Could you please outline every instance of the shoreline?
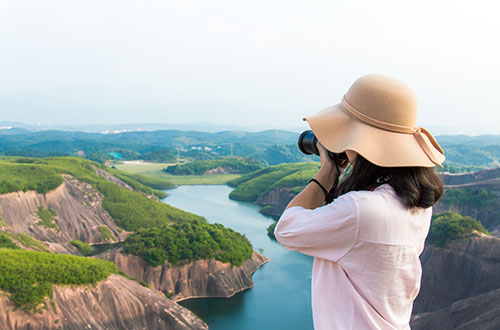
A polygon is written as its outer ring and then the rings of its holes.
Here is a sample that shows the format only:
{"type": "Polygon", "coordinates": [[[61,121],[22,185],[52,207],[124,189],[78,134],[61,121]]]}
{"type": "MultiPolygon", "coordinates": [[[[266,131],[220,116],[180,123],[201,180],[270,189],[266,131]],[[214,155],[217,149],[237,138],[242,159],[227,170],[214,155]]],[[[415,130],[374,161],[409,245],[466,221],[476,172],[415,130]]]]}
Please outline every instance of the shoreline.
{"type": "MultiPolygon", "coordinates": [[[[252,280],[252,285],[237,290],[230,295],[226,296],[194,296],[181,297],[177,299],[173,297],[169,299],[177,303],[188,300],[195,299],[219,298],[226,299],[232,298],[232,297],[239,293],[250,289],[254,287],[256,285],[255,284],[252,280]]],[[[265,264],[271,261],[272,260],[264,256],[266,258],[262,262],[258,264],[255,270],[251,273],[250,272],[250,277],[265,264]]]]}

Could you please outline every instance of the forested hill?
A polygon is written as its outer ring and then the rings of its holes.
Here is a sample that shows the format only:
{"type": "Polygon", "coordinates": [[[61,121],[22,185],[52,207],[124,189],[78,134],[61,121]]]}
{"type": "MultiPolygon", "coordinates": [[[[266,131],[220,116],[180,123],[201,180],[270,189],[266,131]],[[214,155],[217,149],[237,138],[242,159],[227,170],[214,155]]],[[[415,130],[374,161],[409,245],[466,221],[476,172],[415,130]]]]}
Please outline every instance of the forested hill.
{"type": "MultiPolygon", "coordinates": [[[[271,165],[318,160],[314,157],[302,154],[297,147],[298,133],[278,130],[269,130],[260,132],[224,131],[215,133],[175,130],[125,132],[113,134],[92,133],[69,131],[30,131],[23,129],[13,128],[9,129],[0,129],[0,154],[11,156],[45,157],[50,156],[78,156],[103,163],[108,160],[133,160],[140,159],[151,162],[161,162],[176,163],[179,159],[192,160],[210,159],[225,156],[236,156],[252,158],[271,165]]],[[[436,136],[446,152],[445,171],[454,172],[472,171],[500,165],[500,135],[470,136],[444,136],[436,136]]]]}
{"type": "Polygon", "coordinates": [[[302,154],[296,146],[297,134],[292,132],[273,130],[259,132],[227,131],[212,133],[192,131],[169,130],[149,132],[126,132],[114,134],[108,134],[62,131],[32,131],[14,129],[0,129],[0,153],[9,156],[45,157],[54,156],[80,156],[103,163],[109,159],[128,160],[140,159],[152,162],[176,162],[178,158],[193,160],[209,159],[224,156],[237,156],[248,157],[264,161],[271,165],[287,162],[305,161],[310,158],[302,154]]]}
{"type": "MultiPolygon", "coordinates": [[[[40,158],[0,158],[0,290],[11,293],[11,303],[28,310],[36,309],[47,297],[51,298],[53,285],[97,283],[122,269],[109,261],[67,255],[87,255],[101,252],[105,249],[123,249],[154,266],[165,264],[171,269],[180,264],[186,266],[197,260],[212,260],[231,267],[220,275],[223,284],[235,277],[248,276],[266,260],[255,255],[260,264],[251,260],[255,254],[250,243],[246,237],[219,224],[210,224],[202,217],[178,209],[159,201],[155,195],[159,192],[137,181],[134,177],[87,160],[72,157],[40,158]],[[245,268],[244,275],[235,274],[241,271],[240,266],[245,268]],[[28,272],[31,276],[24,276],[23,272],[28,272]]],[[[207,281],[208,273],[198,272],[195,287],[202,287],[207,281]]],[[[245,277],[244,287],[236,286],[230,289],[237,291],[250,287],[251,278],[245,277]]],[[[142,283],[147,287],[159,279],[151,278],[151,283],[142,283]]]]}

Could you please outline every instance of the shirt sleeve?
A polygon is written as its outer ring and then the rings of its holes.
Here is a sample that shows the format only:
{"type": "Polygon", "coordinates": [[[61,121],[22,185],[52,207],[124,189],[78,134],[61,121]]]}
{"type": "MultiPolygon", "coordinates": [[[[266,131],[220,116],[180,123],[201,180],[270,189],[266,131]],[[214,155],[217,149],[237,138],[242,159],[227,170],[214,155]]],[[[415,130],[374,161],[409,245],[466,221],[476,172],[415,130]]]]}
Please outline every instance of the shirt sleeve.
{"type": "Polygon", "coordinates": [[[350,195],[343,195],[338,198],[329,204],[312,210],[297,206],[292,207],[286,210],[281,216],[275,228],[275,236],[278,242],[284,246],[287,250],[295,250],[308,255],[336,262],[346,254],[357,241],[359,224],[359,211],[355,200],[350,195]]]}

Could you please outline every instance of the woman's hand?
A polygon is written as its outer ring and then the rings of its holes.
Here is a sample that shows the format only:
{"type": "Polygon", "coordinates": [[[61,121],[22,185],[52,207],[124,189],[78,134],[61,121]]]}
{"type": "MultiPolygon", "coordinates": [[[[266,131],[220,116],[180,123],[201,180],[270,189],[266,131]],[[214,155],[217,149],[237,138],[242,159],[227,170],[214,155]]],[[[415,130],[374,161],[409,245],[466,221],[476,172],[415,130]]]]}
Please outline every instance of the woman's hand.
{"type": "Polygon", "coordinates": [[[315,179],[319,181],[328,191],[333,187],[340,174],[337,170],[342,168],[335,165],[335,161],[330,157],[327,149],[318,141],[317,146],[320,153],[320,159],[321,167],[317,174],[316,173],[315,179]]]}
{"type": "MultiPolygon", "coordinates": [[[[337,168],[333,159],[330,158],[328,151],[318,142],[317,146],[320,153],[320,157],[321,167],[314,178],[329,192],[338,179],[339,175],[337,168]]],[[[313,209],[323,205],[326,196],[322,189],[314,182],[308,184],[305,189],[292,199],[285,209],[295,206],[300,206],[309,209],[313,209]]],[[[338,165],[338,169],[343,169],[347,163],[338,165]]]]}

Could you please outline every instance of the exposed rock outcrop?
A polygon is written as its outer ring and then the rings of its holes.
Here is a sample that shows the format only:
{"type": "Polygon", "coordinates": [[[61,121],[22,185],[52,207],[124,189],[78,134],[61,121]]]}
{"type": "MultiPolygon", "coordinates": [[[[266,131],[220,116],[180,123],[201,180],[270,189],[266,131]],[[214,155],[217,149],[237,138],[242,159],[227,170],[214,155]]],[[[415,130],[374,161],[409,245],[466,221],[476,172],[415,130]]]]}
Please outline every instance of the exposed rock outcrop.
{"type": "Polygon", "coordinates": [[[432,312],[445,307],[456,301],[488,292],[500,288],[500,239],[482,234],[470,238],[451,242],[446,248],[442,248],[426,245],[421,257],[423,271],[421,289],[414,305],[414,314],[426,312],[432,312]]]}
{"type": "Polygon", "coordinates": [[[486,188],[498,188],[492,190],[496,190],[500,191],[500,168],[494,168],[470,173],[452,174],[449,173],[441,175],[442,179],[446,186],[454,187],[465,186],[483,186],[486,188]]]}
{"type": "Polygon", "coordinates": [[[223,263],[214,259],[208,260],[199,260],[183,265],[173,267],[166,263],[162,266],[152,267],[140,257],[121,253],[122,249],[118,248],[106,252],[97,256],[114,262],[118,268],[130,277],[147,283],[152,287],[163,292],[176,302],[190,298],[215,297],[230,297],[239,292],[250,288],[254,286],[251,276],[257,269],[270,260],[257,252],[253,252],[252,258],[244,262],[241,267],[233,267],[228,263],[223,263]]]}
{"type": "Polygon", "coordinates": [[[230,168],[228,169],[218,166],[220,167],[218,167],[211,169],[205,171],[204,174],[205,175],[220,174],[224,174],[233,173],[230,168]]]}
{"type": "Polygon", "coordinates": [[[276,219],[280,217],[288,203],[292,200],[295,195],[292,193],[290,188],[278,187],[270,190],[256,200],[255,204],[268,206],[261,210],[263,214],[271,216],[276,219]]]}
{"type": "Polygon", "coordinates": [[[34,191],[8,193],[0,195],[0,215],[7,226],[2,228],[10,230],[15,234],[21,232],[47,243],[48,248],[53,252],[76,253],[75,248],[66,242],[75,239],[89,243],[109,243],[115,240],[105,240],[99,230],[99,226],[106,226],[117,240],[124,240],[127,233],[119,229],[111,217],[102,207],[102,195],[89,184],[75,179],[68,175],[64,175],[64,181],[59,187],[45,194],[41,194],[34,191]],[[56,214],[54,221],[59,229],[48,228],[42,225],[37,224],[40,220],[37,212],[40,207],[55,210],[56,214]]]}
{"type": "Polygon", "coordinates": [[[470,189],[474,191],[484,189],[497,194],[497,206],[484,208],[480,206],[469,205],[466,203],[463,205],[455,205],[451,207],[445,205],[441,202],[437,203],[434,208],[435,212],[451,211],[472,217],[480,221],[486,229],[495,236],[500,237],[500,168],[495,168],[470,173],[452,174],[441,174],[446,190],[455,189],[470,189]]]}
{"type": "Polygon", "coordinates": [[[133,188],[123,181],[118,178],[117,178],[108,172],[95,166],[94,167],[96,174],[99,176],[126,189],[131,191],[135,191],[133,188]]]}
{"type": "Polygon", "coordinates": [[[466,216],[470,216],[476,219],[481,222],[484,227],[494,236],[500,237],[500,195],[496,202],[498,207],[490,208],[485,208],[478,206],[478,207],[467,205],[455,205],[451,207],[444,205],[440,200],[433,208],[433,212],[438,213],[447,211],[451,211],[466,216]]]}
{"type": "Polygon", "coordinates": [[[159,291],[146,288],[135,282],[118,275],[112,275],[94,287],[90,286],[82,287],[54,286],[53,299],[54,304],[48,303],[48,309],[41,314],[26,312],[20,309],[16,309],[5,294],[0,294],[0,329],[73,329],[77,330],[86,329],[200,329],[208,329],[207,325],[193,313],[168,299],[159,291]]]}
{"type": "Polygon", "coordinates": [[[410,325],[413,330],[475,330],[479,329],[484,330],[496,330],[500,328],[500,295],[500,288],[477,296],[461,300],[434,312],[418,314],[413,316],[410,325]]]}

